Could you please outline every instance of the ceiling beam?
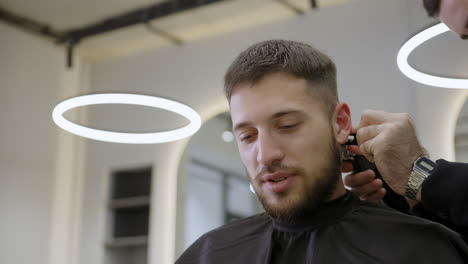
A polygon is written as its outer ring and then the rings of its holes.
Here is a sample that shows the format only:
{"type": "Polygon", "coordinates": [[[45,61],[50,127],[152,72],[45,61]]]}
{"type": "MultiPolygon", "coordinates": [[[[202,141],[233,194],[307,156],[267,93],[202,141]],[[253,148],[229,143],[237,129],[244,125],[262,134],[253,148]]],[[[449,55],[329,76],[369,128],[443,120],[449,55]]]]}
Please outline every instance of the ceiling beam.
{"type": "Polygon", "coordinates": [[[229,1],[227,0],[173,0],[155,4],[150,6],[121,14],[90,25],[75,29],[72,29],[64,32],[64,37],[58,40],[59,42],[64,43],[71,39],[76,43],[85,38],[107,32],[138,24],[143,24],[147,23],[151,20],[175,14],[176,13],[205,6],[216,2],[229,1]]]}
{"type": "Polygon", "coordinates": [[[310,0],[311,6],[313,9],[318,8],[317,1],[315,0],[310,0]]]}
{"type": "Polygon", "coordinates": [[[305,14],[304,10],[301,9],[292,4],[286,0],[278,0],[278,2],[288,9],[292,10],[292,11],[298,15],[303,15],[305,14]]]}
{"type": "Polygon", "coordinates": [[[145,24],[147,29],[164,37],[177,44],[181,44],[182,41],[166,32],[150,26],[149,23],[151,20],[175,14],[180,12],[205,6],[214,3],[229,0],[170,0],[120,14],[103,20],[99,22],[78,28],[67,30],[61,32],[53,29],[49,26],[44,24],[12,13],[0,7],[0,20],[3,20],[24,30],[37,34],[51,38],[60,44],[65,44],[67,49],[67,66],[72,67],[73,48],[83,39],[100,34],[139,24],[145,24]]]}
{"type": "MultiPolygon", "coordinates": [[[[69,68],[72,65],[73,49],[81,40],[100,34],[139,24],[145,24],[147,29],[164,37],[176,44],[181,44],[182,41],[169,33],[150,26],[149,22],[154,19],[205,6],[211,4],[229,0],[169,0],[142,8],[123,13],[86,26],[63,31],[58,31],[45,24],[14,14],[0,7],[0,19],[19,27],[26,31],[45,36],[52,39],[60,44],[64,44],[67,48],[67,58],[69,68]]],[[[296,7],[285,0],[279,0],[285,7],[291,9],[299,15],[303,15],[304,11],[296,7]]],[[[311,8],[317,8],[316,0],[311,0],[311,8]]]]}
{"type": "Polygon", "coordinates": [[[0,19],[7,23],[20,28],[28,32],[36,34],[57,40],[63,37],[63,33],[53,29],[49,26],[45,24],[14,14],[0,7],[0,19]]]}

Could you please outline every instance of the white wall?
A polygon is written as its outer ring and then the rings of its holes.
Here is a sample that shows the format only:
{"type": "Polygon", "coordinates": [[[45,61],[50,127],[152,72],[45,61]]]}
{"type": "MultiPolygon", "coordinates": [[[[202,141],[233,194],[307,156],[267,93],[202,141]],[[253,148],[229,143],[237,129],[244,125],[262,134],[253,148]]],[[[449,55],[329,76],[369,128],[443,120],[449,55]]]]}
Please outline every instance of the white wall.
{"type": "Polygon", "coordinates": [[[50,42],[27,33],[22,32],[0,22],[0,146],[0,207],[2,211],[0,219],[0,262],[7,264],[47,263],[51,225],[51,216],[52,208],[51,204],[55,166],[57,130],[51,119],[52,108],[59,99],[62,71],[64,63],[62,52],[50,42]]]}
{"type": "Polygon", "coordinates": [[[194,165],[189,167],[191,172],[187,184],[188,188],[187,195],[185,218],[184,233],[185,234],[183,248],[187,248],[207,230],[211,230],[218,227],[224,223],[224,211],[222,197],[222,175],[215,171],[194,165]]]}
{"type": "Polygon", "coordinates": [[[461,162],[468,163],[468,126],[468,103],[465,102],[461,110],[457,121],[455,135],[456,135],[455,146],[456,161],[461,162]]]}

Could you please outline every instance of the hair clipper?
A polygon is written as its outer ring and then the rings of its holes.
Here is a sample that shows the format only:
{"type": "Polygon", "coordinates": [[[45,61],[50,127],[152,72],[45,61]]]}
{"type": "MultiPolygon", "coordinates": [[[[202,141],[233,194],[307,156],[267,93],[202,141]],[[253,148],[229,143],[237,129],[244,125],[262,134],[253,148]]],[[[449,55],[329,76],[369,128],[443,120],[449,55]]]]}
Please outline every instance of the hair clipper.
{"type": "Polygon", "coordinates": [[[404,197],[400,195],[393,191],[383,179],[375,164],[366,159],[363,155],[358,155],[349,151],[346,146],[351,145],[358,145],[357,140],[355,134],[351,134],[345,144],[343,144],[342,160],[347,161],[352,163],[354,169],[353,173],[361,172],[369,169],[374,171],[376,178],[381,179],[383,183],[383,187],[386,189],[387,193],[383,199],[384,203],[389,206],[403,212],[408,212],[409,208],[408,204],[404,197]]]}

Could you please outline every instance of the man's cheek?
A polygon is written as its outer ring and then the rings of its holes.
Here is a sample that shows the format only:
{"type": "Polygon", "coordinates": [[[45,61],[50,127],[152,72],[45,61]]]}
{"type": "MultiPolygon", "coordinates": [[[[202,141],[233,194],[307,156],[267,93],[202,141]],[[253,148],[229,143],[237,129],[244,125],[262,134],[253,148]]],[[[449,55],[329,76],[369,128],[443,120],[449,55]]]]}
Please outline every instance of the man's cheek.
{"type": "Polygon", "coordinates": [[[241,153],[240,158],[241,156],[241,160],[244,166],[248,177],[252,179],[254,179],[256,175],[255,172],[254,166],[253,165],[252,160],[245,156],[241,153]]]}

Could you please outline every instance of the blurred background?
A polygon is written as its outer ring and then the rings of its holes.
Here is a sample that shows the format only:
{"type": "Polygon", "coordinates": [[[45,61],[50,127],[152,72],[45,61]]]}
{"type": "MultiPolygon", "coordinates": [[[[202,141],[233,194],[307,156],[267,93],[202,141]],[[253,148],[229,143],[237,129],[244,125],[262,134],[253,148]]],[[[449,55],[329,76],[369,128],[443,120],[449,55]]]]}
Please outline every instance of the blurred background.
{"type": "MultiPolygon", "coordinates": [[[[408,79],[397,69],[396,56],[402,44],[413,35],[437,21],[427,17],[420,1],[408,0],[223,0],[183,0],[161,1],[155,0],[115,1],[0,0],[0,234],[0,263],[11,264],[145,263],[158,264],[172,263],[200,235],[229,221],[261,212],[261,207],[251,191],[235,144],[225,133],[231,126],[227,103],[222,92],[224,72],[237,54],[255,42],[270,39],[286,39],[307,42],[329,55],[337,63],[340,99],[350,105],[354,125],[359,122],[360,113],[367,108],[411,113],[420,139],[434,159],[440,158],[468,162],[468,107],[464,107],[467,91],[424,86],[408,79]],[[55,105],[65,99],[86,94],[114,92],[154,95],[187,104],[201,114],[203,126],[193,137],[170,143],[142,145],[107,143],[81,138],[59,129],[52,121],[51,113],[55,105]]],[[[173,113],[153,108],[128,105],[100,105],[76,108],[66,113],[68,119],[89,127],[122,132],[154,132],[177,128],[186,124],[187,120],[173,113]]],[[[426,72],[453,77],[468,77],[468,44],[453,33],[447,32],[429,41],[414,51],[409,60],[411,65],[426,72]]]]}

